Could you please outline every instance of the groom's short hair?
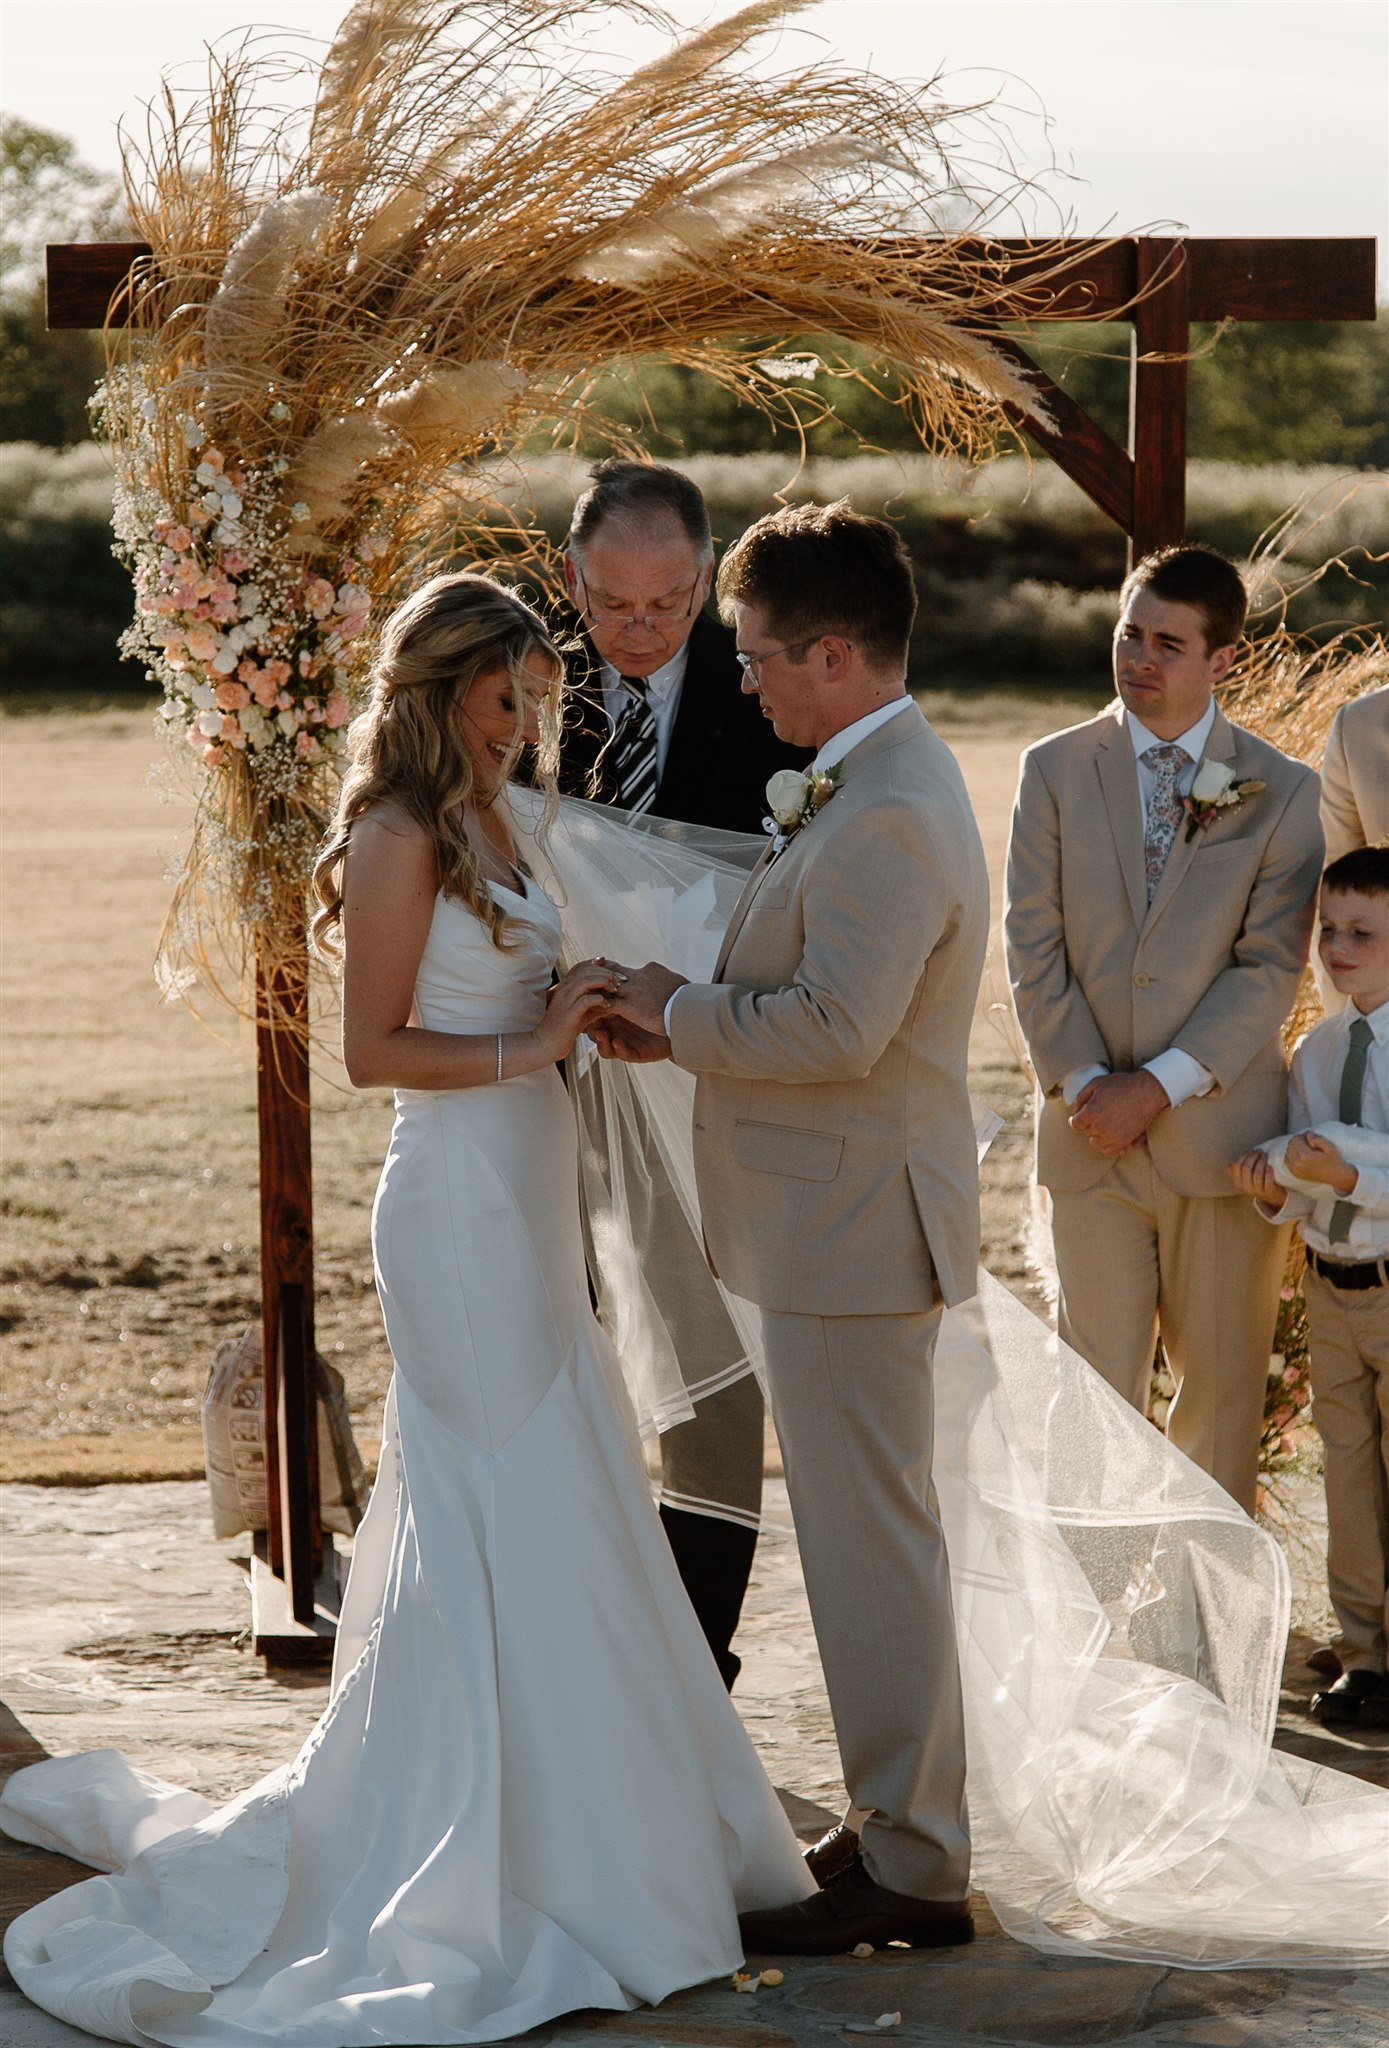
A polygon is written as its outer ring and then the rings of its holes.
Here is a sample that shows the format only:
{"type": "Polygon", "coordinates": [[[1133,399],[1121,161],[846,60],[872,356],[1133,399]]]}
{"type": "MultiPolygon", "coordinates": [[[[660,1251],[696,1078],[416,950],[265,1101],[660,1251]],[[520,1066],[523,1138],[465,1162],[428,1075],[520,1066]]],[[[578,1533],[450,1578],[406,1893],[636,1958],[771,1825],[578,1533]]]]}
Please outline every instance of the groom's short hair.
{"type": "Polygon", "coordinates": [[[917,601],[910,557],[896,530],[883,520],[855,513],[847,499],[825,506],[809,504],[783,508],[756,521],[727,550],[717,576],[719,612],[727,620],[735,601],[755,607],[779,642],[793,646],[831,632],[856,644],[872,666],[905,665],[917,601]]]}
{"type": "Polygon", "coordinates": [[[1216,550],[1204,545],[1183,543],[1153,551],[1138,562],[1125,579],[1120,592],[1121,612],[1136,590],[1145,589],[1158,600],[1188,605],[1201,614],[1207,654],[1213,653],[1217,647],[1237,644],[1243,632],[1248,610],[1248,595],[1244,580],[1235,564],[1216,550]]]}

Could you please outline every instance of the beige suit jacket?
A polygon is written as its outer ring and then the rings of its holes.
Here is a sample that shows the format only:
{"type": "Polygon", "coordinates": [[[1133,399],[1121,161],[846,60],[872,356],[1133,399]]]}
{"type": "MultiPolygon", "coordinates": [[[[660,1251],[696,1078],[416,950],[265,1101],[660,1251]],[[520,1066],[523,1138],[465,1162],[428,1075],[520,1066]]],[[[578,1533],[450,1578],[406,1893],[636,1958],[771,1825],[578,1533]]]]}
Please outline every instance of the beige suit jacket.
{"type": "Polygon", "coordinates": [[[1322,818],[1328,863],[1354,848],[1389,839],[1389,685],[1369,692],[1341,708],[1335,717],[1326,746],[1322,770],[1322,818]]]}
{"type": "Polygon", "coordinates": [[[1113,1164],[1070,1126],[1061,1084],[1074,1069],[1096,1062],[1128,1072],[1175,1044],[1215,1075],[1214,1091],[1159,1114],[1146,1135],[1154,1165],[1171,1188],[1184,1195],[1234,1195],[1225,1167],[1237,1155],[1286,1127],[1286,1065],[1280,1035],[1306,960],[1322,857],[1317,776],[1217,712],[1205,755],[1267,785],[1263,792],[1224,812],[1191,840],[1179,830],[1151,907],[1146,904],[1142,813],[1136,766],[1121,707],[1115,702],[1097,719],[1047,738],[1024,753],[1008,855],[1005,944],[1014,1002],[1043,1098],[1037,1121],[1037,1168],[1044,1186],[1077,1192],[1096,1184],[1113,1164]]]}
{"type": "Polygon", "coordinates": [[[764,855],[732,916],[712,984],[683,988],[670,1013],[673,1058],[698,1076],[694,1115],[695,1162],[709,1261],[730,1289],[774,1311],[829,1316],[911,1313],[975,1293],[980,1230],[976,1146],[967,1080],[969,1032],[988,940],[988,876],[975,819],[954,757],[913,705],[870,734],[845,757],[836,794],[779,855],[764,855]]]}

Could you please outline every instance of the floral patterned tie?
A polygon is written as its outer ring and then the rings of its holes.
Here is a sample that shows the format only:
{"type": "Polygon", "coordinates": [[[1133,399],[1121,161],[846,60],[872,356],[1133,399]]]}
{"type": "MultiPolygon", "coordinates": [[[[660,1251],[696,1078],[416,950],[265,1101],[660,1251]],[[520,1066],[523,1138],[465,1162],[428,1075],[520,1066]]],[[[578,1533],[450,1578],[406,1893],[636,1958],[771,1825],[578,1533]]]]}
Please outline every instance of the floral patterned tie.
{"type": "MultiPolygon", "coordinates": [[[[1349,1042],[1340,1082],[1339,1099],[1339,1121],[1357,1126],[1361,1119],[1368,1050],[1373,1035],[1368,1021],[1361,1016],[1351,1025],[1348,1036],[1349,1042]]],[[[1328,1229],[1328,1239],[1332,1244],[1347,1240],[1357,1205],[1348,1199],[1338,1199],[1333,1208],[1328,1229]]]]}
{"type": "Polygon", "coordinates": [[[1185,810],[1177,788],[1177,777],[1191,758],[1184,749],[1172,743],[1164,743],[1146,748],[1141,758],[1154,770],[1154,788],[1147,807],[1144,848],[1147,901],[1151,906],[1185,810]]]}

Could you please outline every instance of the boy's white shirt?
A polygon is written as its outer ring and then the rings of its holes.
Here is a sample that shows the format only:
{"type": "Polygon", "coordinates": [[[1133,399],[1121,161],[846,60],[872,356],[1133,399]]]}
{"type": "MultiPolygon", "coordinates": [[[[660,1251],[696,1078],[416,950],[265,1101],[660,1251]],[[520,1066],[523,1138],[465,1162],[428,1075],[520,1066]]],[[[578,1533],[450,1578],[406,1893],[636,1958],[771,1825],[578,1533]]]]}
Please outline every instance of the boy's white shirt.
{"type": "MultiPolygon", "coordinates": [[[[1360,1120],[1369,1135],[1383,1138],[1373,1165],[1359,1164],[1354,1191],[1341,1198],[1330,1188],[1316,1198],[1290,1191],[1276,1210],[1261,1201],[1258,1209],[1270,1222],[1297,1221],[1306,1243],[1319,1254],[1348,1262],[1389,1257],[1389,1006],[1387,1002],[1365,1016],[1373,1034],[1367,1056],[1360,1120]],[[1332,1212],[1339,1198],[1356,1204],[1348,1235],[1333,1244],[1328,1233],[1332,1212]]],[[[1293,1055],[1289,1084],[1289,1132],[1300,1132],[1339,1122],[1339,1086],[1347,1052],[1350,1026],[1363,1014],[1352,1005],[1325,1019],[1301,1040],[1293,1055]]]]}

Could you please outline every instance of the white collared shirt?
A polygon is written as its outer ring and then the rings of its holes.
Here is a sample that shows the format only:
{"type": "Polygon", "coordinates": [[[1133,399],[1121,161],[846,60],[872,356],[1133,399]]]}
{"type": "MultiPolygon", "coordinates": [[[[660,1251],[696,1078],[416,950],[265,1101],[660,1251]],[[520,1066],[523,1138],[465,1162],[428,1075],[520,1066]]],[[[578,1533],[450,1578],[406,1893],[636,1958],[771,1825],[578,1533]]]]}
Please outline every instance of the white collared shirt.
{"type": "MultiPolygon", "coordinates": [[[[664,772],[688,660],[689,642],[688,636],[675,656],[646,679],[647,694],[656,724],[657,770],[658,781],[664,772]]],[[[611,730],[615,730],[619,718],[632,699],[621,679],[622,672],[604,659],[600,664],[603,704],[611,730]]]]}
{"type": "MultiPolygon", "coordinates": [[[[1280,1208],[1274,1212],[1261,1202],[1258,1209],[1271,1221],[1297,1220],[1306,1243],[1319,1254],[1350,1262],[1389,1257],[1389,1005],[1388,1001],[1364,1017],[1371,1027],[1359,1120],[1370,1132],[1383,1135],[1383,1162],[1358,1168],[1355,1189],[1343,1199],[1330,1189],[1315,1198],[1289,1189],[1280,1208]],[[1332,1244],[1329,1233],[1332,1212],[1338,1198],[1355,1203],[1348,1236],[1332,1244]]],[[[1298,1132],[1341,1119],[1339,1105],[1341,1077],[1347,1055],[1350,1026],[1363,1014],[1352,1004],[1324,1020],[1302,1039],[1294,1053],[1289,1084],[1289,1131],[1298,1132]]]]}
{"type": "MultiPolygon", "coordinates": [[[[1153,1073],[1165,1090],[1172,1107],[1211,1091],[1215,1078],[1204,1065],[1180,1047],[1171,1047],[1144,1063],[1144,1070],[1153,1073]]],[[[1156,782],[1156,770],[1142,757],[1149,747],[1165,744],[1125,708],[1122,716],[1134,753],[1144,833],[1146,838],[1148,813],[1156,782]]],[[[1214,726],[1216,707],[1212,699],[1202,717],[1171,743],[1185,750],[1189,758],[1176,777],[1178,795],[1189,795],[1214,726]]],[[[1080,1091],[1091,1081],[1111,1071],[1104,1065],[1093,1063],[1072,1071],[1065,1079],[1062,1092],[1067,1103],[1072,1105],[1080,1091]]]]}
{"type": "Polygon", "coordinates": [[[860,742],[908,708],[914,700],[908,695],[904,695],[861,717],[831,736],[820,748],[806,773],[812,774],[825,771],[839,764],[860,742]]]}
{"type": "MultiPolygon", "coordinates": [[[[1155,786],[1156,769],[1142,757],[1149,748],[1166,744],[1125,708],[1123,718],[1134,751],[1145,837],[1149,810],[1155,786]]],[[[1200,719],[1171,743],[1183,749],[1189,758],[1176,777],[1176,788],[1181,797],[1189,795],[1213,728],[1216,708],[1213,699],[1200,719]]]]}

